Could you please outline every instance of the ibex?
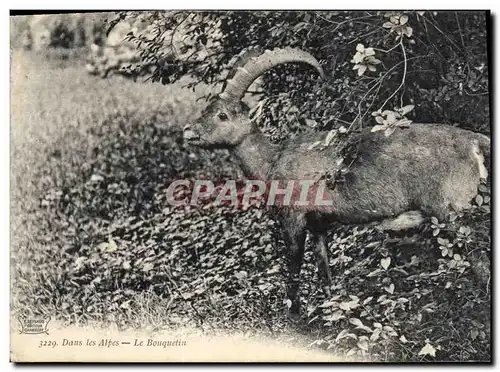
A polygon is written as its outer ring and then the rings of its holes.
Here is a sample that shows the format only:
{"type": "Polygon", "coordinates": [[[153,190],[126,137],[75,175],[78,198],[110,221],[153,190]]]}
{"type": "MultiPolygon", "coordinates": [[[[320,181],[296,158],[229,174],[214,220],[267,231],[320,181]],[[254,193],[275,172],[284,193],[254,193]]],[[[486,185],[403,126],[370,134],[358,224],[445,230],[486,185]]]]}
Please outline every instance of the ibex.
{"type": "MultiPolygon", "coordinates": [[[[297,316],[301,310],[297,293],[307,230],[316,254],[318,267],[325,295],[330,297],[331,275],[328,260],[326,230],[331,221],[344,224],[376,223],[388,230],[408,229],[420,225],[426,217],[434,216],[441,220],[445,219],[451,208],[458,210],[465,208],[476,195],[478,186],[487,176],[485,163],[490,153],[490,139],[484,135],[444,124],[412,124],[407,128],[399,128],[388,137],[382,132],[371,132],[369,127],[351,136],[358,145],[358,151],[342,182],[326,190],[331,209],[310,209],[302,210],[284,206],[277,209],[276,213],[281,223],[284,241],[289,251],[288,264],[287,295],[291,302],[290,313],[297,316]]],[[[265,180],[304,180],[317,179],[334,168],[338,157],[338,150],[328,147],[320,149],[309,147],[312,142],[325,140],[326,132],[299,134],[281,144],[272,144],[249,117],[249,108],[242,100],[248,88],[260,76],[275,66],[287,63],[310,64],[323,78],[324,72],[319,63],[311,54],[298,49],[286,48],[258,53],[253,50],[241,52],[220,93],[206,108],[199,119],[184,128],[184,139],[190,143],[207,148],[227,148],[238,159],[245,176],[265,180]]]]}

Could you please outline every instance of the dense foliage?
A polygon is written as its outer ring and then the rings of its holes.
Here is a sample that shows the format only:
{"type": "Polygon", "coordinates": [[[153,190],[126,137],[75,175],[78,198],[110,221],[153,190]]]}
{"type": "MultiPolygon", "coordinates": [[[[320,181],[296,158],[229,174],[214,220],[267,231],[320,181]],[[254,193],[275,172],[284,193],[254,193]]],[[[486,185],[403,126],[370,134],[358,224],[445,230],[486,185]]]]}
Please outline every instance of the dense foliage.
{"type": "MultiPolygon", "coordinates": [[[[325,81],[318,81],[313,71],[290,67],[278,68],[267,74],[263,86],[265,93],[260,123],[279,138],[288,135],[306,124],[325,130],[341,125],[374,125],[370,113],[379,110],[401,108],[406,105],[415,105],[415,110],[410,114],[422,122],[439,122],[459,125],[489,134],[487,30],[488,18],[486,12],[315,12],[311,11],[251,12],[234,11],[191,13],[179,12],[121,13],[115,22],[130,19],[149,25],[141,32],[130,32],[128,39],[135,42],[145,65],[157,65],[151,79],[165,84],[174,82],[184,75],[194,76],[196,83],[215,84],[225,79],[228,62],[245,47],[256,46],[265,49],[282,48],[288,46],[305,49],[322,61],[326,74],[325,81]]],[[[130,73],[139,73],[143,64],[139,63],[130,67],[130,73]]]]}

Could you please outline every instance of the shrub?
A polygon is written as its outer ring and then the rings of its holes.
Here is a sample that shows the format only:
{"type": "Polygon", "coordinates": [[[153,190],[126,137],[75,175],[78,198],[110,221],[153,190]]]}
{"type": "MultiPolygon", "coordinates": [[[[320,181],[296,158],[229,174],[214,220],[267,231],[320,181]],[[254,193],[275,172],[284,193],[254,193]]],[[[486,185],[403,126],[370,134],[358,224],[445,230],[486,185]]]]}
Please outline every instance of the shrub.
{"type": "Polygon", "coordinates": [[[81,14],[52,14],[21,16],[15,16],[11,17],[11,45],[15,47],[21,47],[25,49],[44,50],[51,48],[75,48],[88,46],[95,42],[99,43],[102,38],[103,29],[105,22],[106,13],[83,13],[81,14]]]}
{"type": "Polygon", "coordinates": [[[142,61],[129,67],[130,74],[139,74],[143,67],[156,66],[151,78],[164,84],[174,82],[186,74],[197,78],[193,85],[199,82],[217,84],[224,80],[229,60],[244,48],[254,46],[264,49],[282,48],[287,46],[305,49],[322,61],[327,77],[324,81],[319,82],[309,70],[304,71],[295,66],[277,68],[263,77],[263,88],[266,93],[262,113],[257,119],[265,130],[279,139],[301,130],[308,125],[321,129],[329,129],[348,124],[352,128],[376,124],[369,114],[378,110],[400,108],[406,105],[414,105],[415,109],[410,116],[425,122],[441,122],[489,133],[489,108],[487,52],[487,12],[379,12],[257,11],[253,12],[232,11],[228,12],[122,12],[110,25],[132,19],[138,19],[149,24],[145,31],[132,32],[127,39],[135,43],[142,61]]]}

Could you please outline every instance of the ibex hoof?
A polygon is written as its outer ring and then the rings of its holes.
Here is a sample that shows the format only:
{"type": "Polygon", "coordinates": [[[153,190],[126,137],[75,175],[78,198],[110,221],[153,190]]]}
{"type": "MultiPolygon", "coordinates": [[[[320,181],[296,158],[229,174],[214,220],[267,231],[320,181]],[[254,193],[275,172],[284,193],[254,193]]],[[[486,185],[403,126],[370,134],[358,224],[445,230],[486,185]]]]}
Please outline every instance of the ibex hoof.
{"type": "Polygon", "coordinates": [[[301,318],[300,310],[296,309],[295,310],[289,309],[287,314],[289,319],[294,323],[296,323],[300,322],[301,318]]]}

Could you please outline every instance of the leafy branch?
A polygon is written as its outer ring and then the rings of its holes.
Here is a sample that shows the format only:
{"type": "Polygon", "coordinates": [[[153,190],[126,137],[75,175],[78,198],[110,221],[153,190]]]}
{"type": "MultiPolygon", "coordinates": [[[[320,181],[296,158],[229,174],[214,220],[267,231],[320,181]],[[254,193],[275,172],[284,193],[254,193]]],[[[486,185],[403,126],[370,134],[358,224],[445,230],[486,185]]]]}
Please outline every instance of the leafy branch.
{"type": "Polygon", "coordinates": [[[401,38],[399,44],[401,47],[403,55],[404,67],[402,80],[400,84],[396,90],[387,98],[381,106],[378,111],[382,111],[385,106],[389,101],[389,100],[393,98],[397,93],[404,85],[406,77],[407,69],[407,60],[405,48],[403,42],[403,38],[401,38]]]}

